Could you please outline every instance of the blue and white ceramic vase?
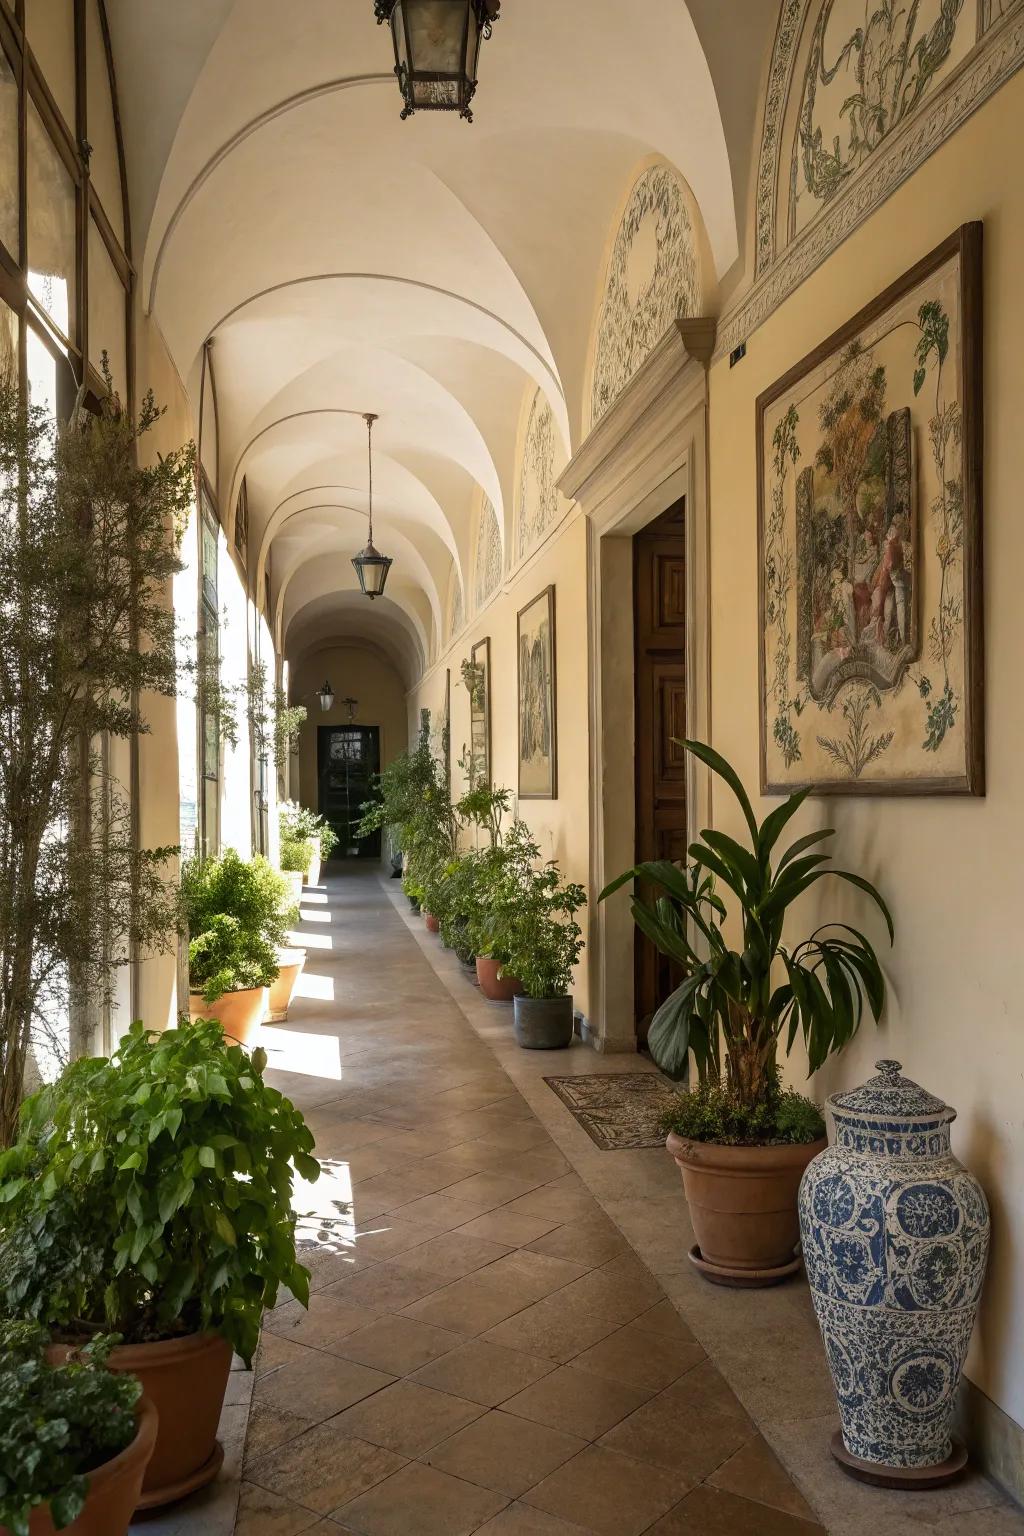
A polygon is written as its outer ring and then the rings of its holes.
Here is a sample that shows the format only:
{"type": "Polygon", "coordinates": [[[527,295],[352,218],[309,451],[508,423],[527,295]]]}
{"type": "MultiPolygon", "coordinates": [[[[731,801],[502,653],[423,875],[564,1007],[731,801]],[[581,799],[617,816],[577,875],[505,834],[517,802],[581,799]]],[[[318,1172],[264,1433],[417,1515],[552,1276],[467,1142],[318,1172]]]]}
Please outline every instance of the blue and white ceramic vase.
{"type": "Polygon", "coordinates": [[[949,1462],[955,1399],[979,1303],[989,1247],[989,1211],[981,1186],[951,1152],[949,1127],[957,1112],[901,1074],[899,1062],[879,1061],[878,1075],[854,1091],[830,1097],[836,1141],[810,1163],[800,1184],[799,1213],[805,1266],[839,1404],[843,1445],[852,1457],[879,1468],[922,1473],[949,1462]]]}

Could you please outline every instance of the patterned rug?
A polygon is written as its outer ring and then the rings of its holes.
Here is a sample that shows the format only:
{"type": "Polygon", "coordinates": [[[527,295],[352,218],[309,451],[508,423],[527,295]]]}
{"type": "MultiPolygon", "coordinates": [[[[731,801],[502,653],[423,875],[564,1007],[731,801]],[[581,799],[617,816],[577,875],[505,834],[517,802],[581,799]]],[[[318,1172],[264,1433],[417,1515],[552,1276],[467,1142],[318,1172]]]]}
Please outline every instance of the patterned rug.
{"type": "Polygon", "coordinates": [[[664,1145],[665,1133],[659,1129],[661,1118],[677,1097],[679,1090],[663,1077],[654,1073],[624,1073],[565,1077],[545,1077],[546,1081],[601,1150],[642,1149],[664,1145]]]}

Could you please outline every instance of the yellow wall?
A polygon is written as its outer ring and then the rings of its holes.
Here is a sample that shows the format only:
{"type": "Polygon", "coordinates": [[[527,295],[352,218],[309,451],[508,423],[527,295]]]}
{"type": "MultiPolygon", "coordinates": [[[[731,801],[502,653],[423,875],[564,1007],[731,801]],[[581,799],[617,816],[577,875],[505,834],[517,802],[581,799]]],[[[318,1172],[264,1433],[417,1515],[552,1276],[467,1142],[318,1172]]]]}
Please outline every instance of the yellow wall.
{"type": "MultiPolygon", "coordinates": [[[[518,744],[517,661],[517,613],[549,584],[555,585],[558,772],[558,800],[523,800],[518,812],[535,833],[544,858],[558,859],[564,878],[588,885],[590,848],[588,803],[589,795],[586,531],[584,519],[575,507],[564,521],[520,567],[442,655],[410,697],[410,730],[416,729],[420,707],[429,707],[436,721],[444,700],[446,668],[451,670],[451,731],[454,796],[459,795],[460,777],[457,764],[470,740],[470,698],[461,678],[460,666],[478,640],[490,636],[492,777],[495,784],[517,790],[518,744]]],[[[575,979],[576,1006],[589,1015],[588,962],[585,950],[575,979]]],[[[580,919],[586,933],[589,919],[585,912],[580,919]]]]}
{"type": "Polygon", "coordinates": [[[407,747],[405,684],[390,660],[373,650],[355,646],[324,647],[309,656],[293,671],[290,684],[292,702],[303,702],[307,710],[307,722],[301,727],[297,797],[307,807],[318,811],[317,732],[321,725],[340,725],[348,722],[348,712],[341,700],[350,695],[359,701],[355,724],[380,728],[381,763],[383,767],[407,747]],[[330,680],[337,695],[333,711],[323,714],[316,695],[325,678],[330,680]]]}
{"type": "MultiPolygon", "coordinates": [[[[1024,1422],[1024,1137],[1020,1134],[1024,1054],[1017,924],[1024,911],[1024,813],[1019,788],[1024,736],[1024,700],[1019,675],[1022,652],[1019,574],[1024,558],[1024,523],[1019,510],[1020,409],[1024,396],[1024,295],[1019,268],[1024,242],[1024,183],[1014,149],[1024,131],[1024,74],[1018,74],[903,186],[749,339],[746,359],[731,370],[726,360],[713,368],[710,381],[713,742],[735,764],[748,787],[758,784],[758,646],[754,403],[757,395],[965,220],[984,220],[985,576],[988,784],[987,798],[854,798],[817,801],[802,813],[801,827],[832,824],[841,861],[877,882],[893,910],[898,938],[888,966],[891,988],[885,1028],[865,1027],[857,1041],[811,1085],[815,1098],[862,1079],[881,1055],[900,1058],[909,1074],[959,1108],[953,1146],[983,1182],[993,1206],[993,1245],[988,1284],[968,1374],[1015,1419],[1024,1422]]],[[[854,920],[885,940],[876,917],[854,893],[820,887],[790,919],[794,936],[833,916],[854,920]]],[[[741,824],[728,795],[716,790],[715,823],[734,833],[741,824]]]]}

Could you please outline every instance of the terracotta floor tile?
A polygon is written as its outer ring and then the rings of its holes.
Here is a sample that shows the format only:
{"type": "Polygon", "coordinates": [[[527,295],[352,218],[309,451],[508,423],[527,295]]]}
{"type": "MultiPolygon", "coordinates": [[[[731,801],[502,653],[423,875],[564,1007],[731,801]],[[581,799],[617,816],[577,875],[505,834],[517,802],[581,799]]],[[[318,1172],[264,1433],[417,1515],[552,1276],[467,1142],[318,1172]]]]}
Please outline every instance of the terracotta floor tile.
{"type": "Polygon", "coordinates": [[[464,1235],[477,1236],[512,1246],[531,1244],[556,1226],[557,1222],[549,1218],[513,1212],[505,1206],[476,1218],[458,1229],[464,1235]]]}
{"type": "Polygon", "coordinates": [[[306,1508],[324,1514],[357,1496],[400,1469],[405,1459],[384,1448],[356,1439],[340,1435],[334,1422],[326,1421],[275,1451],[246,1463],[246,1477],[248,1481],[306,1508]]]}
{"type": "Polygon", "coordinates": [[[596,1221],[588,1223],[568,1224],[556,1228],[528,1245],[531,1251],[566,1259],[593,1268],[601,1266],[613,1258],[629,1251],[628,1246],[622,1236],[610,1223],[596,1221]]]}
{"type": "Polygon", "coordinates": [[[439,1288],[441,1283],[437,1276],[411,1271],[391,1259],[365,1269],[331,1287],[323,1294],[365,1309],[368,1313],[378,1315],[399,1311],[439,1288]]]}
{"type": "Polygon", "coordinates": [[[599,1376],[630,1383],[658,1393],[706,1358],[700,1345],[644,1331],[631,1322],[575,1358],[573,1364],[575,1368],[599,1376]]]}
{"type": "Polygon", "coordinates": [[[362,1258],[375,1262],[383,1262],[425,1242],[434,1234],[423,1226],[390,1215],[362,1225],[356,1229],[349,1240],[356,1253],[362,1258]]]}
{"type": "Polygon", "coordinates": [[[556,1471],[525,1495],[523,1501],[567,1521],[579,1523],[599,1536],[639,1536],[679,1501],[687,1490],[686,1481],[677,1475],[595,1446],[591,1446],[556,1471]]]}
{"type": "Polygon", "coordinates": [[[496,1121],[489,1125],[481,1123],[479,1127],[479,1138],[489,1145],[510,1152],[524,1152],[551,1145],[551,1140],[546,1131],[533,1120],[524,1120],[517,1123],[512,1122],[503,1124],[496,1121]]]}
{"type": "Polygon", "coordinates": [[[645,1268],[626,1256],[621,1256],[599,1268],[592,1270],[566,1288],[565,1299],[567,1304],[596,1317],[602,1317],[614,1323],[625,1324],[648,1310],[662,1298],[661,1287],[645,1268]]]}
{"type": "Polygon", "coordinates": [[[594,1376],[575,1369],[575,1364],[570,1367],[561,1367],[508,1400],[503,1406],[506,1412],[594,1441],[629,1415],[652,1394],[653,1389],[594,1376]]]}
{"type": "Polygon", "coordinates": [[[377,1319],[344,1340],[337,1351],[346,1358],[395,1376],[408,1375],[451,1351],[465,1341],[462,1335],[423,1322],[400,1316],[388,1315],[377,1319]]]}
{"type": "Polygon", "coordinates": [[[669,1513],[651,1528],[650,1536],[827,1536],[826,1528],[819,1524],[714,1488],[703,1486],[693,1490],[669,1513]]]}
{"type": "Polygon", "coordinates": [[[509,1506],[479,1529],[475,1536],[589,1536],[582,1527],[567,1523],[538,1509],[534,1509],[523,1503],[517,1502],[509,1506]]]}
{"type": "Polygon", "coordinates": [[[335,1511],[333,1517],[343,1530],[358,1536],[468,1536],[500,1510],[506,1501],[505,1496],[452,1477],[424,1464],[412,1463],[367,1493],[335,1511]]]}
{"type": "Polygon", "coordinates": [[[498,1411],[491,1411],[427,1453],[425,1460],[447,1473],[492,1489],[511,1498],[519,1496],[584,1448],[585,1442],[579,1436],[565,1433],[498,1411]]]}
{"type": "Polygon", "coordinates": [[[432,1230],[435,1234],[463,1226],[480,1214],[480,1206],[457,1201],[446,1194],[433,1194],[420,1197],[402,1206],[396,1208],[399,1218],[413,1222],[432,1230]]]}
{"type": "Polygon", "coordinates": [[[235,1526],[236,1536],[298,1536],[319,1523],[319,1517],[315,1512],[260,1487],[242,1483],[235,1526]]]}
{"type": "Polygon", "coordinates": [[[469,1275],[435,1292],[404,1310],[406,1316],[470,1336],[479,1335],[520,1310],[525,1302],[514,1284],[488,1279],[484,1271],[469,1275]]]}
{"type": "Polygon", "coordinates": [[[549,1217],[555,1225],[584,1222],[602,1215],[601,1207],[590,1195],[567,1191],[550,1189],[546,1186],[530,1192],[509,1205],[508,1209],[515,1214],[523,1214],[541,1217],[549,1217]]]}
{"type": "Polygon", "coordinates": [[[537,1186],[547,1184],[571,1170],[568,1160],[558,1150],[539,1147],[531,1151],[506,1153],[504,1160],[496,1170],[506,1176],[535,1180],[537,1186]]]}
{"type": "Polygon", "coordinates": [[[414,1380],[423,1385],[459,1396],[488,1407],[495,1407],[548,1374],[554,1369],[552,1362],[473,1339],[415,1373],[414,1380]]]}
{"type": "Polygon", "coordinates": [[[694,1337],[670,1299],[664,1298],[651,1308],[638,1316],[634,1321],[636,1328],[689,1342],[694,1342],[694,1337]]]}
{"type": "Polygon", "coordinates": [[[603,1446],[685,1475],[692,1484],[703,1480],[738,1450],[755,1431],[743,1408],[709,1361],[688,1372],[680,1381],[648,1402],[603,1437],[603,1446]]]}
{"type": "Polygon", "coordinates": [[[617,1325],[606,1318],[588,1316],[566,1302],[567,1289],[546,1297],[492,1328],[486,1335],[487,1342],[565,1363],[612,1332],[617,1325]]]}
{"type": "Polygon", "coordinates": [[[263,1404],[287,1414],[297,1414],[309,1422],[303,1428],[319,1423],[391,1384],[393,1376],[311,1349],[308,1359],[290,1363],[267,1375],[260,1376],[254,1385],[253,1402],[263,1404]]]}
{"type": "Polygon", "coordinates": [[[356,1437],[409,1457],[420,1456],[480,1416],[483,1411],[477,1404],[407,1381],[400,1381],[336,1417],[335,1426],[339,1433],[356,1437]]]}
{"type": "Polygon", "coordinates": [[[525,1250],[519,1250],[494,1262],[481,1272],[483,1277],[512,1285],[523,1298],[523,1305],[535,1301],[567,1285],[587,1272],[587,1265],[569,1260],[525,1250]]]}
{"type": "Polygon", "coordinates": [[[450,1283],[494,1263],[512,1251],[509,1246],[466,1235],[458,1230],[442,1234],[407,1251],[397,1260],[403,1267],[437,1275],[443,1283],[450,1283]]]}
{"type": "Polygon", "coordinates": [[[517,1199],[536,1187],[536,1183],[528,1178],[510,1177],[497,1170],[485,1170],[471,1174],[449,1188],[447,1193],[450,1198],[475,1207],[477,1213],[482,1214],[517,1199]]]}
{"type": "Polygon", "coordinates": [[[373,1319],[374,1312],[341,1296],[325,1291],[311,1294],[308,1310],[298,1302],[293,1301],[275,1309],[265,1320],[265,1330],[285,1341],[332,1352],[348,1336],[373,1319]]]}
{"type": "Polygon", "coordinates": [[[761,1435],[757,1434],[712,1473],[708,1481],[717,1487],[808,1520],[814,1520],[814,1513],[761,1435]]]}
{"type": "Polygon", "coordinates": [[[246,1431],[245,1463],[297,1438],[302,1434],[315,1426],[315,1420],[304,1417],[299,1413],[292,1413],[258,1397],[255,1392],[254,1388],[246,1431]]]}

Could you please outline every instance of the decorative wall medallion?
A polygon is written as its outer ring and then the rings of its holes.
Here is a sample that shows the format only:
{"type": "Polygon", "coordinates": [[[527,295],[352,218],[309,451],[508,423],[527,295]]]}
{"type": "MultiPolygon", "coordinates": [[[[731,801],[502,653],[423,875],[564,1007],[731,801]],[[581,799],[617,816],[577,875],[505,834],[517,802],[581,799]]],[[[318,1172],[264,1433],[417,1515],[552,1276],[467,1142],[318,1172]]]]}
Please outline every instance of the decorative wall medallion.
{"type": "Polygon", "coordinates": [[[485,495],[479,512],[475,561],[475,603],[478,611],[498,588],[502,578],[502,551],[501,536],[496,512],[490,500],[485,495]]]}
{"type": "Polygon", "coordinates": [[[596,343],[590,426],[595,425],[676,319],[699,315],[702,305],[700,260],[690,214],[681,183],[669,166],[657,165],[645,170],[632,189],[612,250],[596,343]]]}
{"type": "Polygon", "coordinates": [[[538,388],[532,403],[524,443],[519,483],[517,527],[517,553],[520,559],[533,547],[556,518],[558,510],[555,464],[555,425],[552,411],[545,395],[538,388]]]}
{"type": "Polygon", "coordinates": [[[938,1469],[950,1460],[954,1403],[980,1299],[988,1254],[989,1214],[984,1192],[951,1152],[949,1129],[955,1111],[902,1075],[899,1062],[880,1061],[877,1076],[853,1092],[830,1098],[837,1139],[809,1165],[801,1184],[799,1203],[804,1262],[840,1408],[843,1444],[848,1455],[883,1471],[938,1469]]]}
{"type": "Polygon", "coordinates": [[[830,792],[898,791],[984,793],[980,533],[981,505],[981,225],[966,225],[794,368],[757,401],[762,788],[775,793],[809,783],[830,792]]]}
{"type": "Polygon", "coordinates": [[[464,603],[462,587],[458,571],[453,564],[449,590],[447,638],[449,642],[460,632],[464,624],[464,603]]]}

